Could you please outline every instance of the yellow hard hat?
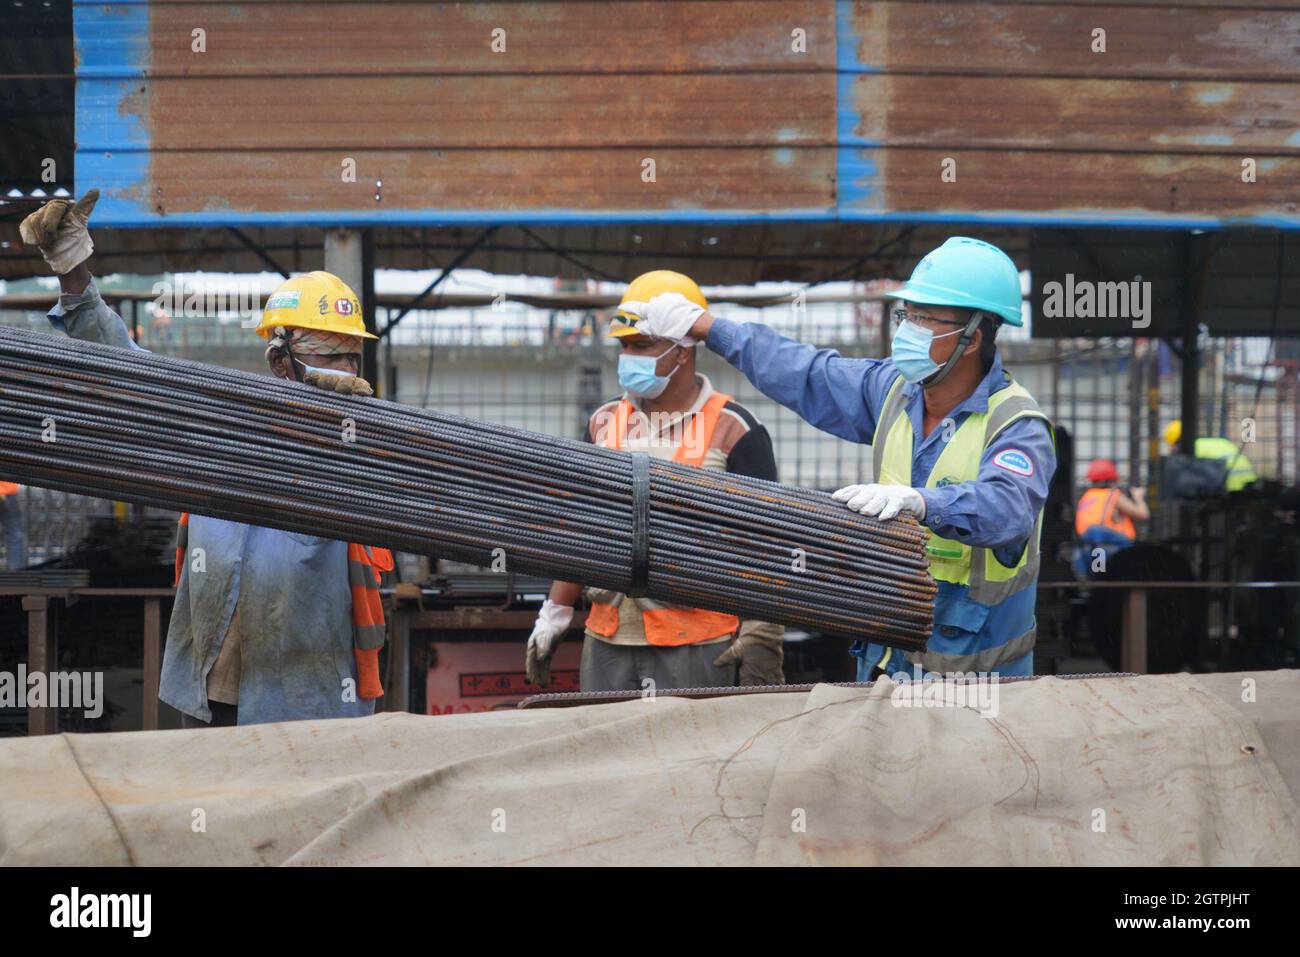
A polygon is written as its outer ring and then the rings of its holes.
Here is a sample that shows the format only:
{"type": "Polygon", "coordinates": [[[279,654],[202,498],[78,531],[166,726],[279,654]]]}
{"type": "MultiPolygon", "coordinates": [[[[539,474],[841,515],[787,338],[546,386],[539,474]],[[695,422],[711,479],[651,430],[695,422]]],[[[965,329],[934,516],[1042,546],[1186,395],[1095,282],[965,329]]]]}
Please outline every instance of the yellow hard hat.
{"type": "Polygon", "coordinates": [[[371,339],[379,338],[365,329],[359,299],[350,287],[338,277],[325,271],[314,271],[287,280],[275,289],[268,298],[257,333],[267,339],[275,327],[305,328],[371,339]]]}
{"type": "MultiPolygon", "coordinates": [[[[653,297],[663,293],[676,292],[703,308],[708,309],[708,303],[698,285],[688,276],[670,270],[655,270],[641,275],[634,279],[623,294],[620,305],[625,302],[649,302],[653,297]]],[[[620,309],[617,316],[611,323],[609,336],[618,338],[639,335],[636,329],[637,317],[620,309]]]]}
{"type": "Polygon", "coordinates": [[[1165,442],[1170,446],[1176,446],[1180,440],[1182,432],[1181,420],[1175,419],[1166,428],[1163,433],[1165,442]]]}

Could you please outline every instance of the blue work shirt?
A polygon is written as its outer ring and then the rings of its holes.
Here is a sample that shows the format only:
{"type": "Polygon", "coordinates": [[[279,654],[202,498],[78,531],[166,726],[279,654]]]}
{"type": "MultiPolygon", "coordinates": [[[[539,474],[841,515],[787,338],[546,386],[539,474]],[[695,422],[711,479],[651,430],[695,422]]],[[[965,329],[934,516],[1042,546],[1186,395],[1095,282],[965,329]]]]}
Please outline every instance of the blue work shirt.
{"type": "MultiPolygon", "coordinates": [[[[999,352],[974,391],[949,414],[954,428],[935,427],[928,436],[923,431],[923,388],[914,382],[901,386],[914,435],[912,480],[927,505],[923,523],[939,536],[990,549],[1005,566],[1017,563],[1044,505],[1057,461],[1047,424],[1036,418],[1023,418],[1008,425],[982,455],[977,479],[934,488],[922,487],[944,447],[944,434],[951,436],[972,413],[988,411],[989,396],[1007,386],[999,352]],[[1013,467],[997,464],[1000,454],[1010,451],[1022,452],[1030,468],[1015,467],[1018,457],[1003,459],[1013,467]]],[[[707,347],[738,369],[765,395],[796,412],[811,425],[849,441],[871,444],[889,389],[901,373],[890,359],[845,358],[836,351],[787,338],[766,325],[715,318],[707,339],[707,347]]],[[[943,603],[949,590],[941,587],[936,605],[943,603]]]]}
{"type": "MultiPolygon", "coordinates": [[[[186,555],[169,624],[160,677],[159,699],[204,722],[211,720],[207,691],[207,677],[217,660],[238,606],[241,668],[237,721],[240,725],[292,720],[373,715],[375,700],[358,698],[351,593],[345,542],[191,514],[188,527],[186,555]],[[201,573],[193,571],[195,561],[201,562],[201,573]]],[[[47,315],[51,324],[71,337],[144,352],[130,337],[122,319],[104,303],[93,280],[81,294],[64,294],[47,315]]]]}

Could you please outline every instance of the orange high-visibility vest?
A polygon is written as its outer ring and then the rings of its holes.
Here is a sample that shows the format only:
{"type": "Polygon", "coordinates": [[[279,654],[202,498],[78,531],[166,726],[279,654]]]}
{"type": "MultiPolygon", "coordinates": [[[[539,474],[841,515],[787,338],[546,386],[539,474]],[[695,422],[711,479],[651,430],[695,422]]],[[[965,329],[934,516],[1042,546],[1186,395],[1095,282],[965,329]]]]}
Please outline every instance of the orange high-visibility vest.
{"type": "Polygon", "coordinates": [[[19,486],[17,484],[9,482],[0,482],[0,497],[4,497],[10,495],[17,494],[19,490],[19,486]]]}
{"type": "Polygon", "coordinates": [[[1076,534],[1082,537],[1091,527],[1102,526],[1118,533],[1131,540],[1136,540],[1136,529],[1131,517],[1121,514],[1114,505],[1119,490],[1098,487],[1087,490],[1080,499],[1076,508],[1076,534]]]}
{"type": "MultiPolygon", "coordinates": [[[[643,624],[648,644],[659,646],[681,646],[721,638],[736,632],[741,624],[736,616],[706,610],[654,607],[657,603],[640,598],[643,624]]],[[[683,428],[699,429],[692,443],[682,442],[675,451],[673,462],[701,468],[708,449],[712,447],[712,438],[723,409],[731,396],[715,392],[704,404],[691,423],[683,428]]],[[[593,603],[585,626],[596,634],[608,638],[615,636],[619,626],[619,609],[617,604],[593,603]]],[[[625,441],[633,406],[625,399],[618,404],[613,422],[598,439],[607,448],[620,449],[625,441]]]]}

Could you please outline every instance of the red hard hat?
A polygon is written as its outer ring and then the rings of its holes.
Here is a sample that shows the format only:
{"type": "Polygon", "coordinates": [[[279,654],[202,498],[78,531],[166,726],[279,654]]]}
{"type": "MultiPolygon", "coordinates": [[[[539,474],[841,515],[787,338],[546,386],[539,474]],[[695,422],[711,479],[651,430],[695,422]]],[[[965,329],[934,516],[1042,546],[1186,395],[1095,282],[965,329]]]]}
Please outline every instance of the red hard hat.
{"type": "Polygon", "coordinates": [[[1107,459],[1098,459],[1091,462],[1087,471],[1087,481],[1096,482],[1119,481],[1119,476],[1115,462],[1107,459]]]}

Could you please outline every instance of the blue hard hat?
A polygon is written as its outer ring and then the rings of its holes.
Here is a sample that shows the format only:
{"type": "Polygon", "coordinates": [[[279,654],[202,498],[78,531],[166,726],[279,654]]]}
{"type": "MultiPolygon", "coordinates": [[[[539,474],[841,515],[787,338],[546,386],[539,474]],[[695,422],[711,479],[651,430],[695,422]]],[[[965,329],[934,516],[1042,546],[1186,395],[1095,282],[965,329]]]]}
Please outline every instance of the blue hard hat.
{"type": "Polygon", "coordinates": [[[951,237],[942,246],[929,252],[917,265],[904,287],[891,295],[896,298],[915,303],[969,308],[994,313],[1013,326],[1022,326],[1020,274],[1013,261],[998,247],[977,239],[966,237],[951,237]]]}

